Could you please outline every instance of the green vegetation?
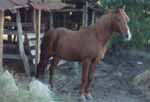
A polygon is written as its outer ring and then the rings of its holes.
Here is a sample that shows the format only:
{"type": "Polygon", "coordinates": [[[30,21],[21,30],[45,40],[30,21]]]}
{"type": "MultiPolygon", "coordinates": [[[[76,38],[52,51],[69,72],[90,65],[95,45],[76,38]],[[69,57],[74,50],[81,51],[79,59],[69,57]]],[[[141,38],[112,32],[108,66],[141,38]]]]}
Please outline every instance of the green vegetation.
{"type": "MultiPolygon", "coordinates": [[[[122,5],[126,5],[126,9],[128,16],[129,14],[130,20],[129,25],[133,36],[132,40],[128,43],[125,43],[120,40],[114,42],[114,43],[118,42],[116,43],[120,42],[123,47],[127,47],[138,48],[142,49],[143,48],[150,47],[150,5],[149,7],[150,3],[150,0],[100,0],[101,4],[102,7],[105,8],[114,7],[122,5]]],[[[116,38],[115,39],[116,41],[116,38]]]]}

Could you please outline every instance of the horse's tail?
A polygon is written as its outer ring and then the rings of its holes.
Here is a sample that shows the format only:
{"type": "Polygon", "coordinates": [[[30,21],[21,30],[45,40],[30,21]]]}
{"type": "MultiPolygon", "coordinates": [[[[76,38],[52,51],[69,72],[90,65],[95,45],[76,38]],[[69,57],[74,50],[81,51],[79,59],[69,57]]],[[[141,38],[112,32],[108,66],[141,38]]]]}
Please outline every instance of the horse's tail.
{"type": "Polygon", "coordinates": [[[48,54],[49,51],[47,50],[53,50],[51,49],[53,40],[52,35],[53,37],[52,33],[53,35],[53,30],[48,30],[50,31],[46,32],[41,42],[41,48],[40,46],[41,50],[41,56],[42,58],[42,54],[48,54]]]}

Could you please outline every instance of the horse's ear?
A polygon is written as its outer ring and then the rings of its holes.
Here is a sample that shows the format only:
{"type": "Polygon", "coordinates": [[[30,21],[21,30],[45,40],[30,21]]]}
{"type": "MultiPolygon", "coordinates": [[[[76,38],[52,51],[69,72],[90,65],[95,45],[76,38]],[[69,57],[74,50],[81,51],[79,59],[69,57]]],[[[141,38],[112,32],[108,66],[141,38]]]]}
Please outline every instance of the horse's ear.
{"type": "Polygon", "coordinates": [[[122,8],[124,11],[126,8],[126,6],[124,4],[122,8]]]}
{"type": "Polygon", "coordinates": [[[126,9],[126,5],[121,5],[116,7],[119,9],[121,9],[125,10],[126,9]]]}
{"type": "Polygon", "coordinates": [[[124,5],[119,5],[121,6],[117,6],[116,10],[115,8],[115,13],[119,13],[121,9],[125,10],[126,6],[124,5]]]}

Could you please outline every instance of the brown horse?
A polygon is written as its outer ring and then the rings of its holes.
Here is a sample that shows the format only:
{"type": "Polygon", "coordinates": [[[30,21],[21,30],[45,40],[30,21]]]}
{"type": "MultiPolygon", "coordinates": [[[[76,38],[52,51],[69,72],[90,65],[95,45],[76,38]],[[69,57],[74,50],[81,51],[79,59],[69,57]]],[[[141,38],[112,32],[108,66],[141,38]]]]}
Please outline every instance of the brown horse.
{"type": "Polygon", "coordinates": [[[94,71],[95,69],[95,65],[99,63],[99,62],[104,56],[107,49],[107,43],[110,39],[113,33],[113,32],[117,32],[121,34],[125,39],[126,40],[130,40],[131,38],[131,34],[129,28],[127,24],[129,20],[129,18],[123,8],[118,8],[116,9],[110,10],[99,19],[94,26],[90,26],[86,28],[83,28],[78,31],[75,31],[69,30],[65,28],[60,28],[49,30],[45,35],[42,42],[41,46],[41,50],[40,61],[37,67],[37,74],[36,76],[37,78],[44,73],[45,66],[46,66],[50,57],[53,57],[51,65],[49,71],[50,69],[50,79],[49,81],[51,86],[53,87],[53,80],[54,70],[60,59],[70,60],[75,61],[79,61],[82,65],[81,88],[80,92],[84,102],[87,98],[91,98],[90,89],[90,84],[92,80],[94,71]]]}

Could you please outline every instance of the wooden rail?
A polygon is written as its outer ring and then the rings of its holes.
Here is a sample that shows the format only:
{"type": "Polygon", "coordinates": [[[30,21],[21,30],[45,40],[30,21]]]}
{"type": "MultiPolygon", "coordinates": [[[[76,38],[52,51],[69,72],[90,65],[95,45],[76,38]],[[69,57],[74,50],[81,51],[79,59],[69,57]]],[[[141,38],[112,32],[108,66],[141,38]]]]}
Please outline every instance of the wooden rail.
{"type": "MultiPolygon", "coordinates": [[[[6,22],[4,26],[4,34],[11,35],[17,35],[18,32],[16,28],[17,28],[17,26],[16,22],[6,22]]],[[[22,23],[23,34],[24,33],[34,32],[34,28],[33,25],[34,27],[33,23],[31,23],[25,22],[27,23],[22,23]]],[[[45,29],[45,24],[41,24],[41,31],[44,31],[45,29]]]]}

